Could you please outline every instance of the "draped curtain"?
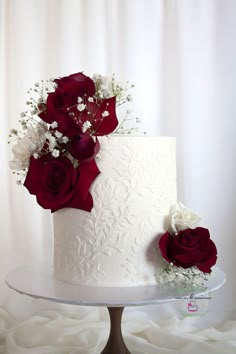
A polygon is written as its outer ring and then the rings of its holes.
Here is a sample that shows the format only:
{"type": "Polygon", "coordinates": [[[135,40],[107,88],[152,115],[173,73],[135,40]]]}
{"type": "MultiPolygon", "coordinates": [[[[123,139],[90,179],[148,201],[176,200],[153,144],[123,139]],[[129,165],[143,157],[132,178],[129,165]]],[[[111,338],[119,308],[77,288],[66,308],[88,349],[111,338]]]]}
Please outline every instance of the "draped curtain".
{"type": "MultiPolygon", "coordinates": [[[[2,317],[5,322],[9,313],[8,323],[14,323],[45,309],[65,312],[68,316],[76,311],[84,317],[93,310],[59,305],[22,296],[7,288],[4,281],[7,273],[20,265],[48,263],[52,262],[53,241],[50,212],[41,209],[27,190],[16,185],[15,178],[8,166],[11,154],[8,138],[9,129],[17,127],[20,113],[26,109],[27,91],[36,82],[53,77],[65,76],[80,71],[90,75],[97,73],[108,75],[115,73],[117,78],[123,81],[127,80],[135,84],[134,99],[131,105],[135,115],[141,118],[141,129],[152,135],[173,136],[177,137],[177,173],[178,199],[202,217],[202,225],[208,228],[218,249],[218,265],[227,273],[227,283],[221,290],[212,293],[205,315],[195,320],[203,326],[229,319],[235,311],[236,281],[234,276],[236,240],[234,232],[236,224],[235,171],[236,156],[235,121],[236,112],[235,93],[236,72],[235,68],[236,56],[235,36],[236,32],[236,2],[231,0],[36,0],[0,0],[0,138],[0,164],[1,168],[0,199],[0,278],[2,317]]],[[[140,324],[144,317],[158,319],[163,315],[171,316],[177,320],[179,314],[179,304],[161,305],[139,308],[140,324]]],[[[134,310],[130,310],[130,317],[134,310]]]]}

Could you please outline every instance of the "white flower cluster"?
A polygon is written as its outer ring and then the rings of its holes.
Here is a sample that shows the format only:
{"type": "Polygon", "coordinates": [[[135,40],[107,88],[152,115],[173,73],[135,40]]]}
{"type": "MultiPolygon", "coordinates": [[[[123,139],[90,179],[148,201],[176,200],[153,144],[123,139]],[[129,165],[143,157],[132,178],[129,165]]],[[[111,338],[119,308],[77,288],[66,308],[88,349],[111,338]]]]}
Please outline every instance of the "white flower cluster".
{"type": "Polygon", "coordinates": [[[29,167],[29,163],[30,157],[42,149],[46,141],[46,136],[47,128],[46,124],[38,123],[34,126],[29,126],[26,130],[25,135],[21,138],[17,138],[17,143],[13,146],[12,150],[13,154],[13,159],[9,163],[11,169],[16,170],[23,170],[29,167]]]}
{"type": "Polygon", "coordinates": [[[101,99],[107,98],[111,97],[116,96],[116,100],[118,105],[120,105],[126,102],[132,101],[132,96],[129,92],[130,88],[134,88],[134,85],[129,83],[128,81],[125,83],[117,81],[117,80],[114,74],[110,77],[106,76],[103,76],[99,74],[95,74],[94,76],[93,74],[93,81],[95,82],[96,92],[97,97],[101,99]]]}
{"type": "Polygon", "coordinates": [[[56,130],[57,126],[57,122],[54,122],[50,125],[43,122],[36,122],[32,119],[28,119],[27,122],[24,120],[22,124],[24,130],[24,134],[21,138],[21,135],[17,130],[12,131],[12,133],[16,138],[16,143],[12,149],[13,155],[13,159],[9,163],[10,168],[17,171],[22,170],[26,172],[29,166],[30,158],[32,155],[35,159],[39,158],[43,148],[46,143],[47,145],[47,151],[51,152],[52,156],[56,158],[60,156],[60,151],[58,147],[62,142],[65,144],[68,142],[68,137],[62,135],[62,133],[56,130]]]}
{"type": "MultiPolygon", "coordinates": [[[[46,137],[49,152],[51,152],[52,156],[55,157],[55,158],[60,156],[60,150],[59,145],[62,143],[66,144],[67,143],[69,139],[60,132],[56,130],[48,130],[45,135],[46,137]]],[[[57,122],[53,122],[51,125],[52,128],[52,126],[57,127],[57,122]]]]}
{"type": "Polygon", "coordinates": [[[157,280],[160,285],[166,285],[168,286],[181,288],[181,287],[185,288],[189,286],[198,287],[205,287],[205,282],[209,279],[210,275],[211,274],[204,273],[201,271],[196,267],[192,267],[185,269],[181,267],[177,267],[172,264],[168,264],[162,271],[161,273],[157,275],[157,280]]]}
{"type": "MultiPolygon", "coordinates": [[[[47,148],[51,153],[53,157],[57,157],[61,154],[57,148],[59,142],[67,143],[68,138],[63,136],[60,132],[56,130],[58,123],[54,122],[51,124],[47,124],[37,116],[45,109],[47,97],[48,93],[54,91],[57,86],[54,81],[51,79],[45,82],[42,80],[41,82],[35,83],[34,87],[27,92],[30,96],[26,104],[30,108],[26,111],[21,113],[21,117],[20,122],[21,126],[21,130],[12,129],[9,136],[10,137],[17,141],[12,148],[13,156],[12,160],[8,163],[11,169],[17,171],[23,170],[22,175],[26,175],[29,165],[31,155],[36,159],[39,158],[45,144],[47,144],[47,148]]],[[[20,184],[20,181],[16,182],[20,184]]]]}

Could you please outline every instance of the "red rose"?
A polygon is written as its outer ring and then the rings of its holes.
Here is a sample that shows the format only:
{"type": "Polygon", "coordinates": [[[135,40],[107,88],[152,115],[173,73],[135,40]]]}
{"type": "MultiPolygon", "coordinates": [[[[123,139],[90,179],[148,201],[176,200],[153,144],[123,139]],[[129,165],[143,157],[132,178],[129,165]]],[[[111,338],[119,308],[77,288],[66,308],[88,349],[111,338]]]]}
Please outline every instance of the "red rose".
{"type": "Polygon", "coordinates": [[[71,155],[75,158],[81,162],[79,163],[91,161],[95,157],[99,150],[100,145],[98,140],[94,141],[92,137],[88,135],[82,134],[75,134],[71,139],[69,146],[69,151],[71,155]]]}
{"type": "Polygon", "coordinates": [[[38,115],[39,117],[47,123],[52,124],[54,121],[58,123],[58,130],[70,138],[76,133],[80,134],[82,131],[83,125],[86,121],[90,120],[92,134],[97,136],[106,135],[114,131],[118,124],[118,121],[116,115],[116,98],[112,97],[100,100],[94,97],[95,95],[95,86],[94,81],[82,73],[78,73],[55,80],[57,87],[54,92],[49,93],[47,98],[46,109],[38,115]],[[82,98],[83,105],[86,105],[82,111],[78,110],[78,97],[82,98]],[[88,99],[92,97],[92,101],[88,99]]]}
{"type": "Polygon", "coordinates": [[[57,85],[57,87],[54,92],[49,93],[47,100],[46,111],[39,114],[40,118],[46,122],[50,124],[55,121],[58,123],[58,130],[64,133],[64,135],[68,135],[76,129],[76,124],[70,115],[68,115],[68,108],[78,105],[78,97],[83,97],[84,95],[91,96],[95,95],[95,85],[92,79],[86,76],[82,73],[77,73],[69,76],[54,80],[57,85]]]}
{"type": "Polygon", "coordinates": [[[69,76],[57,79],[54,80],[57,85],[57,89],[59,90],[61,89],[62,90],[70,93],[70,95],[76,95],[76,103],[78,97],[82,97],[85,93],[88,96],[93,96],[95,92],[95,85],[92,79],[80,72],[81,73],[77,73],[69,75],[69,76]]]}
{"type": "Polygon", "coordinates": [[[99,173],[97,166],[94,160],[86,164],[86,169],[81,166],[76,169],[67,157],[63,156],[56,158],[50,158],[50,155],[45,155],[37,159],[33,157],[31,158],[28,172],[24,185],[28,189],[30,193],[36,196],[38,202],[43,208],[52,210],[53,212],[62,208],[69,207],[76,208],[88,211],[91,211],[93,205],[93,201],[89,189],[93,181],[99,173]]]}
{"type": "Polygon", "coordinates": [[[180,267],[187,268],[195,266],[201,271],[207,273],[211,273],[211,267],[216,263],[217,257],[217,250],[214,242],[210,238],[209,230],[199,227],[195,229],[188,229],[181,231],[176,235],[171,235],[167,232],[161,237],[159,241],[159,245],[162,255],[168,262],[180,267]]]}

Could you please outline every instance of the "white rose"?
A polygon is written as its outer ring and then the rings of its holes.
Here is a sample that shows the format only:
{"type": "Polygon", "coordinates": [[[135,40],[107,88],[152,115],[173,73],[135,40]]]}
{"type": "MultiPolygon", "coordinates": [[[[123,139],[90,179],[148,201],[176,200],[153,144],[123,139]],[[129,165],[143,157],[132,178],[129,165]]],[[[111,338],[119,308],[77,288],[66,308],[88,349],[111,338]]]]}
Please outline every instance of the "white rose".
{"type": "Polygon", "coordinates": [[[193,228],[197,225],[200,220],[200,218],[189,209],[184,206],[181,202],[178,203],[170,207],[169,219],[171,230],[176,233],[182,230],[188,229],[189,228],[193,228]]]}
{"type": "Polygon", "coordinates": [[[17,143],[13,146],[12,150],[13,154],[13,159],[9,163],[10,168],[14,170],[21,170],[28,167],[30,158],[33,154],[41,150],[45,142],[46,138],[45,134],[46,130],[46,126],[42,124],[38,124],[38,125],[34,127],[30,126],[27,130],[25,135],[22,138],[18,139],[17,143]]]}
{"type": "Polygon", "coordinates": [[[19,139],[17,143],[12,149],[13,155],[13,159],[9,163],[10,168],[14,170],[20,170],[25,168],[28,167],[30,155],[30,146],[31,142],[30,141],[27,137],[22,137],[24,138],[19,139]]]}

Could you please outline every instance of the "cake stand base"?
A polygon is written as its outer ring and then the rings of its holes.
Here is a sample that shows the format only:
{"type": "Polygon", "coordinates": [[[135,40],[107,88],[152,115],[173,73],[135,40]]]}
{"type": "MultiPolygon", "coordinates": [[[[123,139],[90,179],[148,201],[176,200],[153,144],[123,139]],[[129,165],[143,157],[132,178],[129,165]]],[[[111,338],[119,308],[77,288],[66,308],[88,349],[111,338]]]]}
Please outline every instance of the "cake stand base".
{"type": "Polygon", "coordinates": [[[6,284],[12,289],[16,290],[18,293],[27,295],[37,299],[42,299],[66,304],[86,306],[103,306],[108,308],[110,319],[110,334],[106,345],[101,354],[131,354],[127,348],[123,339],[121,328],[121,319],[124,308],[128,306],[136,306],[173,301],[179,298],[188,297],[194,295],[203,295],[220,288],[225,282],[226,278],[224,273],[218,267],[214,267],[213,271],[209,280],[199,288],[193,288],[189,289],[181,287],[160,286],[156,284],[144,286],[122,287],[96,287],[96,291],[89,286],[72,284],[56,280],[53,275],[52,269],[49,266],[43,267],[39,265],[36,269],[33,267],[21,267],[9,273],[6,278],[6,284]]]}
{"type": "Polygon", "coordinates": [[[124,307],[108,307],[109,314],[110,318],[110,332],[108,340],[106,345],[101,354],[131,354],[129,350],[127,348],[123,339],[121,328],[121,320],[124,307]]]}

